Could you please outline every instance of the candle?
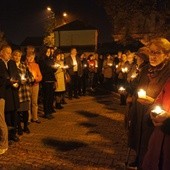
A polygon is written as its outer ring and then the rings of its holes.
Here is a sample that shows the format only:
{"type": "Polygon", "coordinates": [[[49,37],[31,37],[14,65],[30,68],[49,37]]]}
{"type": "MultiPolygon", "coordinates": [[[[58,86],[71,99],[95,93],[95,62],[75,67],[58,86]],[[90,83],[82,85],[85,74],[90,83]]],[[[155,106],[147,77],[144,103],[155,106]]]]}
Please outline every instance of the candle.
{"type": "Polygon", "coordinates": [[[116,65],[116,68],[118,68],[118,65],[116,65]]]}
{"type": "Polygon", "coordinates": [[[128,68],[126,67],[124,68],[122,68],[122,72],[125,73],[129,72],[128,71],[128,68]]]}
{"type": "Polygon", "coordinates": [[[56,63],[53,65],[51,66],[57,69],[59,66],[60,68],[60,64],[56,63]]]}
{"type": "Polygon", "coordinates": [[[87,67],[87,64],[84,64],[84,67],[87,67]]]}
{"type": "Polygon", "coordinates": [[[13,87],[18,88],[19,84],[18,86],[18,83],[14,83],[13,86],[13,87]]]}
{"type": "Polygon", "coordinates": [[[20,74],[21,80],[24,81],[26,80],[25,75],[26,74],[20,74]]]}
{"type": "Polygon", "coordinates": [[[97,68],[98,67],[98,63],[95,63],[95,67],[97,68]]]}
{"type": "Polygon", "coordinates": [[[142,89],[141,88],[138,92],[138,97],[141,98],[146,98],[146,91],[142,89]]]}
{"type": "Polygon", "coordinates": [[[108,66],[112,66],[113,64],[112,63],[108,63],[108,66]]]}
{"type": "Polygon", "coordinates": [[[65,69],[70,68],[68,67],[70,66],[66,65],[62,67],[65,69]]]}
{"type": "Polygon", "coordinates": [[[121,87],[118,89],[119,93],[123,94],[121,93],[125,93],[125,88],[121,86],[121,87]]]}
{"type": "Polygon", "coordinates": [[[164,111],[165,110],[161,110],[163,109],[159,106],[154,106],[156,107],[152,110],[150,111],[153,113],[155,114],[153,115],[158,115],[164,111]]]}
{"type": "Polygon", "coordinates": [[[137,76],[136,72],[135,74],[134,72],[131,76],[132,79],[136,78],[137,76]]]}

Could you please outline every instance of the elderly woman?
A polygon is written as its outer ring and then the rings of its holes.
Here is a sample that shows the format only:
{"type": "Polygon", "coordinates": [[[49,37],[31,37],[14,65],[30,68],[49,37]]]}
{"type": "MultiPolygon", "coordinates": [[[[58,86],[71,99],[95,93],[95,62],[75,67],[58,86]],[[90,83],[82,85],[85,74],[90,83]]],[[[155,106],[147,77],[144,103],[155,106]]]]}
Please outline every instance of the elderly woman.
{"type": "Polygon", "coordinates": [[[152,76],[156,76],[154,75],[157,74],[162,70],[163,74],[161,79],[165,82],[158,97],[156,99],[153,105],[157,105],[161,106],[162,110],[161,109],[160,114],[156,115],[152,112],[150,114],[153,124],[155,127],[150,139],[147,152],[144,158],[143,165],[143,170],[169,170],[170,168],[170,63],[167,58],[170,52],[170,43],[167,39],[160,38],[158,39],[153,40],[150,46],[150,51],[149,60],[152,67],[152,76]]]}
{"type": "Polygon", "coordinates": [[[129,133],[130,131],[129,139],[132,139],[129,144],[130,148],[134,149],[136,152],[136,161],[129,165],[131,166],[135,166],[139,168],[141,168],[141,167],[145,153],[146,155],[149,140],[154,128],[150,119],[150,109],[165,85],[167,81],[170,76],[170,65],[168,59],[167,59],[169,47],[168,46],[169,42],[166,39],[162,38],[152,39],[148,46],[149,50],[148,52],[150,65],[149,66],[144,74],[142,75],[141,79],[138,84],[138,90],[142,88],[146,93],[146,96],[141,97],[143,98],[138,97],[133,103],[130,111],[132,116],[131,117],[130,126],[129,133]]]}

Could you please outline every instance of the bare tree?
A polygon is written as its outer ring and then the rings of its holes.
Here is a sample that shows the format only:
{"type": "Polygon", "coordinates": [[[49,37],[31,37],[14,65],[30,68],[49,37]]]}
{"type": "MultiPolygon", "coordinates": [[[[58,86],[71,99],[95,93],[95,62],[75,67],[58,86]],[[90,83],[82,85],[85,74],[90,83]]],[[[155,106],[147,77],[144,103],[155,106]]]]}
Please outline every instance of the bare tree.
{"type": "Polygon", "coordinates": [[[162,35],[166,36],[167,33],[169,29],[167,21],[167,17],[169,12],[169,0],[95,0],[101,5],[103,5],[105,10],[108,15],[109,19],[112,24],[112,28],[113,35],[119,36],[120,39],[120,37],[125,40],[129,37],[134,37],[138,35],[148,35],[153,36],[162,35]]]}

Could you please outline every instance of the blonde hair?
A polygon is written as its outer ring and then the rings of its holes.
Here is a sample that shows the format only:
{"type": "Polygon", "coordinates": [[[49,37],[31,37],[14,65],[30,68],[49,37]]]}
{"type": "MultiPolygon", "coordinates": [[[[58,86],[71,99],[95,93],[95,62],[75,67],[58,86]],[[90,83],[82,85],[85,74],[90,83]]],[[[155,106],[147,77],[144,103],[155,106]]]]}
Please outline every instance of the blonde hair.
{"type": "Polygon", "coordinates": [[[153,44],[156,46],[166,54],[169,54],[170,52],[170,42],[165,38],[154,38],[156,39],[152,39],[149,44],[149,46],[153,44]]]}

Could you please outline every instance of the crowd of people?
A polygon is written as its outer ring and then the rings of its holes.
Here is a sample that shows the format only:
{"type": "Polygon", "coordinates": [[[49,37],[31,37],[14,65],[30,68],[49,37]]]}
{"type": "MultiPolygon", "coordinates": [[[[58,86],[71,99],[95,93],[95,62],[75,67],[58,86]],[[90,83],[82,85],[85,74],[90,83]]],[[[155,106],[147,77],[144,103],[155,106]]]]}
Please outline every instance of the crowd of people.
{"type": "Polygon", "coordinates": [[[170,155],[170,146],[168,142],[170,141],[170,92],[169,88],[170,84],[170,42],[164,38],[154,38],[144,46],[135,51],[125,50],[127,51],[120,51],[116,54],[112,55],[111,54],[101,55],[94,53],[89,54],[85,53],[79,54],[76,48],[72,48],[67,56],[61,50],[50,47],[44,47],[38,56],[33,46],[28,46],[25,56],[21,50],[14,50],[8,45],[2,46],[0,53],[0,127],[1,133],[0,150],[0,154],[6,153],[8,146],[8,140],[19,142],[19,136],[25,133],[30,133],[29,122],[41,123],[38,113],[38,107],[39,101],[42,101],[44,114],[44,118],[49,120],[54,118],[53,113],[58,109],[63,109],[63,104],[67,104],[66,97],[70,100],[74,99],[78,99],[82,96],[88,95],[93,93],[98,85],[102,85],[106,90],[114,90],[120,94],[120,105],[127,106],[127,111],[125,115],[125,124],[128,130],[128,147],[136,152],[136,158],[133,163],[128,163],[128,168],[146,170],[170,170],[170,165],[169,161],[170,155]],[[159,114],[155,107],[159,108],[159,114]]]}

